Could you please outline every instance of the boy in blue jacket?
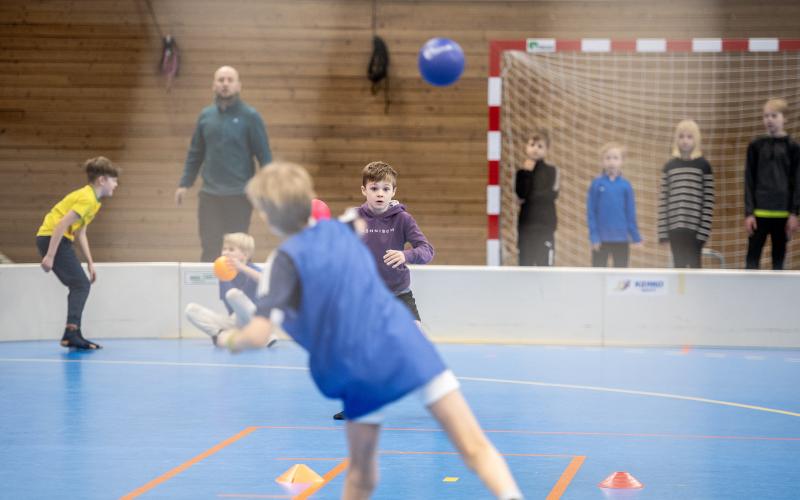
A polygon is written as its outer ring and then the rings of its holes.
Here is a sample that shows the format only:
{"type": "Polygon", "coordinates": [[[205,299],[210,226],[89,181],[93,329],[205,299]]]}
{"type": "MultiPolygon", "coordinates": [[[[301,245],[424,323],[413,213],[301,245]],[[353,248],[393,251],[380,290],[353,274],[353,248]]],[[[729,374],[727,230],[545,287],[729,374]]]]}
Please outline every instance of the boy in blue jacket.
{"type": "Polygon", "coordinates": [[[607,267],[609,255],[613,257],[614,267],[627,267],[629,260],[629,242],[640,247],[642,241],[637,224],[634,191],[628,180],[622,177],[621,171],[624,159],[624,147],[615,143],[607,143],[601,149],[601,157],[603,173],[592,181],[587,196],[587,219],[592,250],[592,266],[597,267],[607,267]]]}
{"type": "Polygon", "coordinates": [[[435,348],[420,331],[407,307],[400,303],[380,280],[373,257],[351,227],[337,220],[323,220],[312,226],[307,226],[314,194],[310,176],[301,166],[287,163],[273,163],[259,172],[248,184],[247,193],[255,208],[263,213],[271,230],[285,239],[276,251],[269,275],[261,278],[269,281],[268,293],[258,300],[256,313],[246,327],[223,331],[215,341],[233,351],[266,346],[275,323],[281,323],[285,331],[309,353],[310,373],[318,389],[327,397],[341,399],[348,417],[347,428],[349,463],[342,497],[346,499],[369,498],[377,484],[377,447],[384,407],[412,393],[416,395],[443,427],[469,467],[473,469],[498,499],[518,499],[522,496],[504,460],[486,437],[462,395],[456,378],[444,364],[435,348]]]}

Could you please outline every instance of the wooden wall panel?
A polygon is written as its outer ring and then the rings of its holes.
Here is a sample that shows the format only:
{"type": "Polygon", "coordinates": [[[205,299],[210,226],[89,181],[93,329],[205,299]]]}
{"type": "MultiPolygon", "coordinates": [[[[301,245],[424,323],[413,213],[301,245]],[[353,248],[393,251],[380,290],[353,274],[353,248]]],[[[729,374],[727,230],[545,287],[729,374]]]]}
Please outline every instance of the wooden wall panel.
{"type": "MultiPolygon", "coordinates": [[[[160,25],[176,36],[182,51],[182,70],[170,94],[155,71],[161,44],[143,0],[5,0],[0,6],[0,251],[17,261],[38,262],[33,239],[44,212],[64,194],[85,181],[77,166],[87,157],[105,154],[125,169],[116,196],[108,201],[88,233],[97,261],[192,261],[200,256],[196,227],[196,188],[184,207],[175,207],[172,199],[198,112],[211,101],[211,76],[218,66],[231,63],[241,71],[244,99],[259,110],[266,121],[274,156],[306,164],[316,179],[318,193],[337,211],[361,202],[359,168],[376,158],[391,162],[400,172],[399,199],[407,204],[437,249],[436,264],[481,264],[485,262],[486,86],[489,40],[536,37],[738,37],[761,36],[800,37],[800,5],[793,1],[619,1],[603,0],[531,2],[377,0],[377,30],[388,42],[392,59],[389,114],[384,114],[383,94],[371,95],[365,73],[371,46],[371,0],[272,0],[151,0],[160,25]],[[456,39],[468,54],[465,74],[456,85],[443,89],[430,87],[417,76],[416,57],[421,43],[435,35],[456,39]]],[[[252,228],[259,242],[257,256],[261,260],[275,243],[255,217],[252,228]]]]}

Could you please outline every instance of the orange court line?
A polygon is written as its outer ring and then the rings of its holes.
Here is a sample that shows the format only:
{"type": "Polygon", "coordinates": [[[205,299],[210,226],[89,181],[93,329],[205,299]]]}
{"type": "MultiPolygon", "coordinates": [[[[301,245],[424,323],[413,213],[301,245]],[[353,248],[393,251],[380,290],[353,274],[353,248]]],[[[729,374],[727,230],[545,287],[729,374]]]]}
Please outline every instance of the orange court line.
{"type": "MultiPolygon", "coordinates": [[[[388,450],[379,451],[379,454],[384,455],[460,455],[460,453],[455,451],[410,451],[388,450]]],[[[511,453],[500,453],[504,456],[523,457],[543,457],[574,458],[576,455],[566,454],[533,454],[511,453]]]]}
{"type": "MultiPolygon", "coordinates": [[[[734,440],[757,441],[800,441],[800,437],[743,436],[719,435],[703,435],[681,434],[655,433],[596,432],[592,431],[540,431],[493,429],[484,429],[485,434],[513,434],[543,436],[557,436],[561,435],[570,436],[624,437],[641,438],[693,439],[704,440],[734,440]]],[[[343,427],[289,426],[259,426],[260,429],[309,430],[343,430],[343,427]]],[[[407,432],[425,432],[436,433],[445,432],[440,428],[401,428],[385,427],[380,430],[384,431],[407,432]]]]}
{"type": "Polygon", "coordinates": [[[323,482],[311,486],[295,497],[291,500],[303,500],[309,498],[314,493],[318,491],[336,477],[348,467],[349,459],[345,459],[335,467],[326,473],[323,477],[323,482]]]}
{"type": "Polygon", "coordinates": [[[248,435],[259,428],[254,426],[246,428],[237,434],[221,442],[191,459],[165,473],[153,480],[125,495],[119,500],[131,500],[147,492],[184,471],[193,465],[214,454],[224,448],[248,435]]]}
{"type": "Polygon", "coordinates": [[[233,493],[231,494],[218,494],[217,497],[224,498],[237,498],[260,499],[292,499],[291,495],[277,495],[255,494],[239,494],[233,493]]]}
{"type": "Polygon", "coordinates": [[[559,500],[566,490],[571,481],[584,462],[586,457],[584,456],[575,456],[564,471],[556,484],[545,499],[548,500],[559,500]]]}

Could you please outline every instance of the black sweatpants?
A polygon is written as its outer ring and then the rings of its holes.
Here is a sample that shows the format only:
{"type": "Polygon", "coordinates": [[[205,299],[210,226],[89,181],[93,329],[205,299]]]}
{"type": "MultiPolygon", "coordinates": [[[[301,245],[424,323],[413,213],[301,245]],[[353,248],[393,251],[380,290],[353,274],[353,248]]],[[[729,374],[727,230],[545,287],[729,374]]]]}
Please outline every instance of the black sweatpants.
{"type": "MultiPolygon", "coordinates": [[[[82,313],[90,291],[91,284],[74,250],[72,241],[66,238],[61,238],[53,263],[52,271],[61,282],[69,288],[67,314],[67,324],[81,325],[82,313]]],[[[36,241],[37,249],[42,257],[46,256],[51,239],[51,236],[37,236],[36,241]]]]}
{"type": "Polygon", "coordinates": [[[198,197],[198,228],[202,249],[201,262],[213,262],[221,253],[223,238],[224,234],[240,232],[248,233],[252,211],[252,206],[245,195],[218,196],[200,191],[198,197]]]}
{"type": "Polygon", "coordinates": [[[553,266],[555,249],[554,229],[535,226],[519,226],[518,230],[519,266],[553,266]]]}
{"type": "Polygon", "coordinates": [[[613,267],[620,268],[628,267],[629,261],[629,242],[601,242],[600,248],[596,250],[592,250],[592,267],[607,267],[609,255],[613,258],[613,267]]]}
{"type": "Polygon", "coordinates": [[[766,218],[756,217],[756,229],[753,234],[749,237],[747,254],[746,259],[746,269],[758,269],[762,251],[768,235],[770,236],[772,248],[772,270],[783,270],[787,242],[786,225],[788,218],[766,218]]]}

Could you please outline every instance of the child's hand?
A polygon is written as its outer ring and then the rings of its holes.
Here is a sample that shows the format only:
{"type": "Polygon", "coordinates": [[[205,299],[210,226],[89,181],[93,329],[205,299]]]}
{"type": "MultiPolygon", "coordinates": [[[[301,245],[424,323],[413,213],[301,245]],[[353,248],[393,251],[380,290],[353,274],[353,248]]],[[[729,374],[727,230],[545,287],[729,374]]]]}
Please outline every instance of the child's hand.
{"type": "Polygon", "coordinates": [[[42,260],[40,265],[45,272],[50,272],[52,269],[53,265],[54,257],[47,255],[45,255],[45,256],[42,260]]]}
{"type": "Polygon", "coordinates": [[[87,266],[89,274],[90,282],[92,284],[94,284],[96,280],[96,272],[93,263],[88,263],[87,266]]]}
{"type": "Polygon", "coordinates": [[[798,229],[798,219],[796,215],[793,214],[789,216],[786,224],[786,228],[787,239],[791,239],[792,234],[798,229]]]}
{"type": "Polygon", "coordinates": [[[747,231],[748,236],[752,235],[757,228],[757,224],[755,216],[751,215],[746,217],[744,222],[746,231],[747,231]]]}
{"type": "Polygon", "coordinates": [[[527,158],[523,163],[522,169],[525,170],[529,171],[533,171],[535,167],[536,163],[531,159],[527,158]]]}
{"type": "Polygon", "coordinates": [[[230,255],[226,256],[226,257],[229,264],[239,271],[242,271],[246,266],[247,265],[240,260],[230,255]]]}
{"type": "Polygon", "coordinates": [[[403,251],[393,250],[387,250],[384,256],[384,263],[392,268],[396,268],[406,262],[406,259],[403,251]]]}

